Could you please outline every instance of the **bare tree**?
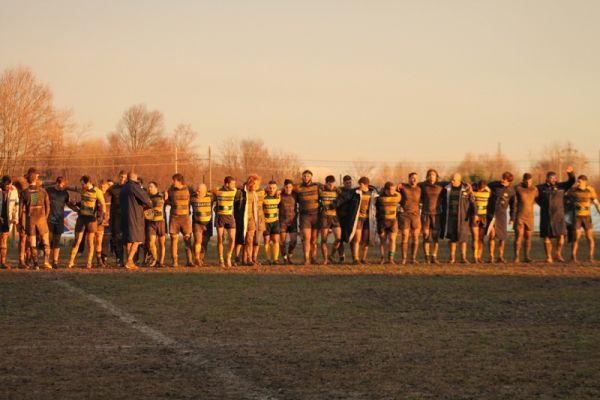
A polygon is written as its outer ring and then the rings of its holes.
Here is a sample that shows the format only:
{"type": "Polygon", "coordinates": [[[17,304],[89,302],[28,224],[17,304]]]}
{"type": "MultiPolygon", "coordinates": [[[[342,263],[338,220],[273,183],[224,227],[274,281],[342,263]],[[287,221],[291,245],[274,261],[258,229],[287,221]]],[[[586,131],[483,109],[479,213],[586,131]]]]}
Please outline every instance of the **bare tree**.
{"type": "Polygon", "coordinates": [[[245,139],[240,141],[239,148],[240,165],[243,173],[245,175],[256,173],[260,174],[269,157],[269,153],[261,139],[245,139]]]}
{"type": "Polygon", "coordinates": [[[113,140],[109,137],[109,141],[114,141],[121,147],[127,151],[136,153],[153,147],[163,136],[164,132],[164,119],[162,114],[159,110],[148,111],[146,106],[142,104],[138,104],[131,107],[125,111],[117,125],[115,132],[109,134],[117,139],[113,140]]]}
{"type": "Polygon", "coordinates": [[[170,136],[170,140],[174,145],[177,148],[178,152],[188,153],[192,153],[197,150],[198,146],[196,141],[198,137],[198,133],[192,129],[191,124],[187,124],[179,123],[170,136]]]}
{"type": "Polygon", "coordinates": [[[473,182],[483,179],[490,180],[499,179],[504,171],[508,171],[517,174],[514,164],[508,160],[504,154],[500,151],[493,154],[484,153],[476,155],[472,153],[467,153],[461,162],[456,168],[456,172],[458,172],[462,175],[464,179],[473,182]]]}
{"type": "Polygon", "coordinates": [[[286,179],[291,179],[296,182],[300,177],[300,163],[296,154],[290,153],[276,153],[268,159],[268,163],[264,168],[265,177],[271,178],[281,184],[286,179]]]}
{"type": "Polygon", "coordinates": [[[408,181],[408,175],[412,172],[416,172],[416,169],[412,162],[406,161],[399,161],[395,164],[390,176],[391,180],[396,183],[404,183],[408,181]]]}
{"type": "Polygon", "coordinates": [[[354,171],[357,177],[369,177],[375,172],[376,168],[375,164],[371,162],[358,159],[353,162],[353,165],[354,171]]]}
{"type": "Polygon", "coordinates": [[[544,180],[547,172],[552,171],[556,172],[561,179],[566,179],[565,168],[570,165],[573,166],[575,171],[583,173],[587,167],[588,159],[583,153],[573,147],[571,143],[567,142],[566,144],[554,143],[545,148],[537,162],[533,165],[532,172],[533,176],[540,182],[544,180]]]}
{"type": "Polygon", "coordinates": [[[62,145],[62,137],[64,128],[70,115],[65,112],[58,112],[53,105],[53,97],[49,87],[38,82],[29,68],[20,67],[5,70],[0,79],[0,141],[2,145],[0,149],[0,168],[4,173],[13,174],[20,170],[24,169],[26,164],[33,163],[39,160],[42,155],[52,152],[62,145]]]}
{"type": "Polygon", "coordinates": [[[223,175],[230,175],[240,179],[241,171],[241,165],[239,155],[239,148],[238,144],[236,140],[232,138],[228,138],[223,141],[219,147],[221,157],[219,165],[222,171],[223,175]]]}
{"type": "Polygon", "coordinates": [[[264,183],[272,179],[281,182],[287,178],[296,179],[299,177],[300,165],[297,155],[287,152],[279,152],[268,149],[262,140],[258,139],[251,139],[237,140],[230,138],[223,141],[220,147],[220,160],[215,171],[225,175],[231,175],[237,178],[241,182],[250,174],[254,173],[260,175],[264,183]]]}

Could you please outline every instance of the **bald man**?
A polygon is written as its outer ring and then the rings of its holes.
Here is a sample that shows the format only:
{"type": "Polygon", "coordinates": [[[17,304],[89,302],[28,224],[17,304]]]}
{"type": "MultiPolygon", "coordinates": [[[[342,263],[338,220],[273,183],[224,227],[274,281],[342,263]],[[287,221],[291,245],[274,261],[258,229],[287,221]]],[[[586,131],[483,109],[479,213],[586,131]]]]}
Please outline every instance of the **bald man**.
{"type": "Polygon", "coordinates": [[[137,267],[134,262],[134,256],[138,249],[139,245],[145,241],[145,228],[144,209],[151,209],[153,204],[148,194],[143,190],[135,172],[131,172],[127,175],[129,179],[120,192],[121,224],[123,234],[123,238],[126,244],[127,258],[123,266],[125,269],[136,269],[137,267]]]}
{"type": "Polygon", "coordinates": [[[452,178],[451,182],[445,186],[442,192],[441,202],[442,206],[442,238],[449,238],[450,258],[449,262],[453,265],[456,261],[456,255],[457,243],[460,243],[461,257],[461,263],[468,263],[467,258],[467,243],[470,232],[470,223],[476,210],[475,199],[470,186],[463,182],[460,174],[455,173],[452,178]]]}

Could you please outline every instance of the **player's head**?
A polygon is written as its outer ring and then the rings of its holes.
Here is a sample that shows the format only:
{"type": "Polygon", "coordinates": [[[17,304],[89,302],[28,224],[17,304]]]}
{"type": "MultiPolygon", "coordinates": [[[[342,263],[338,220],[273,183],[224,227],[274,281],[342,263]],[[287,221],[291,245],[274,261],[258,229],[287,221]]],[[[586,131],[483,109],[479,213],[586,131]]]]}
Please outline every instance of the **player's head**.
{"type": "Polygon", "coordinates": [[[359,186],[360,190],[365,191],[369,189],[370,179],[367,177],[362,176],[358,181],[359,186]]]}
{"type": "Polygon", "coordinates": [[[532,178],[532,174],[528,173],[524,173],[523,176],[522,180],[523,186],[527,187],[531,187],[533,183],[532,178]]]}
{"type": "Polygon", "coordinates": [[[185,184],[185,180],[183,175],[181,173],[177,173],[172,176],[172,182],[173,186],[180,186],[185,184]]]}
{"type": "Polygon", "coordinates": [[[556,172],[552,171],[549,171],[546,175],[546,182],[549,184],[554,185],[557,183],[558,179],[556,172]]]}
{"type": "Polygon", "coordinates": [[[127,171],[123,170],[121,170],[120,172],[119,170],[118,181],[120,185],[124,185],[126,183],[127,179],[127,171]]]}
{"type": "Polygon", "coordinates": [[[411,186],[415,186],[417,184],[418,180],[418,174],[415,172],[411,172],[408,176],[408,181],[411,186]]]}
{"type": "Polygon", "coordinates": [[[513,182],[514,178],[513,174],[510,172],[507,171],[502,174],[502,183],[506,186],[510,185],[513,182]]]}
{"type": "Polygon", "coordinates": [[[284,181],[283,190],[286,195],[290,195],[293,191],[294,185],[293,186],[293,181],[290,179],[285,179],[284,181]]]}
{"type": "Polygon", "coordinates": [[[438,174],[437,170],[433,169],[429,169],[426,174],[426,178],[428,182],[432,184],[437,182],[439,174],[438,174]]]}
{"type": "Polygon", "coordinates": [[[588,177],[585,175],[581,175],[577,177],[577,184],[580,189],[584,189],[587,187],[588,183],[588,177]]]}
{"type": "Polygon", "coordinates": [[[204,197],[207,193],[207,189],[208,190],[206,185],[207,184],[201,183],[198,185],[197,192],[200,197],[204,197]]]}
{"type": "Polygon", "coordinates": [[[158,193],[158,185],[156,181],[150,181],[148,185],[148,192],[150,195],[154,195],[158,193]]]}
{"type": "Polygon", "coordinates": [[[329,190],[333,190],[335,187],[335,177],[332,175],[330,175],[325,178],[325,184],[327,189],[329,190]]]}
{"type": "Polygon", "coordinates": [[[309,170],[308,169],[302,172],[302,180],[304,184],[308,184],[312,182],[313,173],[309,170]]]}
{"type": "Polygon", "coordinates": [[[345,189],[349,189],[352,188],[352,177],[349,175],[345,175],[343,178],[343,185],[345,189]]]}
{"type": "Polygon", "coordinates": [[[80,178],[80,182],[83,188],[83,189],[87,190],[91,188],[93,186],[91,177],[87,175],[84,175],[80,178]]]}
{"type": "Polygon", "coordinates": [[[224,188],[230,190],[235,188],[236,182],[235,178],[232,176],[226,176],[224,179],[224,188]]]}
{"type": "Polygon", "coordinates": [[[392,194],[396,193],[396,187],[393,182],[389,181],[384,184],[384,189],[385,193],[389,195],[394,195],[392,194]]]}
{"type": "Polygon", "coordinates": [[[270,196],[274,196],[277,192],[277,182],[273,180],[271,180],[270,182],[269,180],[267,187],[267,191],[270,196]]]}

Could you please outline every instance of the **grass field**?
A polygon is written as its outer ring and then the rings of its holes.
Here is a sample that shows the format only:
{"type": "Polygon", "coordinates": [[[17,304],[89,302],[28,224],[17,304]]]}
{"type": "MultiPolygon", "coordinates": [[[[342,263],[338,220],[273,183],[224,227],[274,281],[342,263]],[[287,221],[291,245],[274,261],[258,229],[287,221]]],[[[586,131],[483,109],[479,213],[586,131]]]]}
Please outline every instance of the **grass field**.
{"type": "Polygon", "coordinates": [[[167,399],[224,398],[331,399],[538,398],[600,399],[600,263],[546,265],[540,262],[526,265],[388,266],[248,267],[225,271],[218,268],[123,271],[117,270],[0,271],[0,399],[40,399],[99,398],[122,399],[153,398],[167,399]]]}

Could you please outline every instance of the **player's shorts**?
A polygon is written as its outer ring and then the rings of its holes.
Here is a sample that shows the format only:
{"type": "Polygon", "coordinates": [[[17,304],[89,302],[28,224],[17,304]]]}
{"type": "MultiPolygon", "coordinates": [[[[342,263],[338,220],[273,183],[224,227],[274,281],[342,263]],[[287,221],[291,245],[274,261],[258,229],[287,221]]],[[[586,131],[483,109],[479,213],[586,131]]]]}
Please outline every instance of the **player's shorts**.
{"type": "Polygon", "coordinates": [[[192,232],[192,222],[190,217],[185,215],[181,215],[179,216],[171,216],[169,223],[169,233],[172,237],[182,233],[185,238],[185,236],[190,236],[192,232]]]}
{"type": "Polygon", "coordinates": [[[370,244],[370,237],[369,233],[370,223],[369,219],[365,219],[359,218],[357,222],[356,230],[361,232],[361,242],[368,245],[370,244]]]}
{"type": "Polygon", "coordinates": [[[156,236],[161,237],[166,235],[166,223],[163,219],[163,221],[146,221],[146,235],[147,237],[152,236],[156,236]]]}
{"type": "Polygon", "coordinates": [[[262,232],[265,230],[265,226],[264,219],[260,218],[262,219],[257,223],[257,221],[252,217],[248,219],[246,229],[248,231],[255,231],[262,232]]]}
{"type": "Polygon", "coordinates": [[[423,231],[429,230],[429,234],[427,235],[425,239],[431,242],[437,242],[439,237],[439,232],[441,228],[441,224],[440,215],[436,214],[421,214],[421,223],[423,231]]]}
{"type": "Polygon", "coordinates": [[[217,228],[234,229],[236,228],[236,223],[235,219],[233,215],[221,215],[217,214],[215,224],[217,228]]]}
{"type": "Polygon", "coordinates": [[[282,233],[297,233],[298,231],[298,222],[297,218],[293,218],[292,220],[288,220],[286,221],[280,220],[280,228],[282,233]]]}
{"type": "Polygon", "coordinates": [[[48,223],[48,228],[51,235],[50,245],[52,249],[59,248],[60,246],[60,242],[61,236],[64,231],[64,224],[62,223],[48,223]]]}
{"type": "Polygon", "coordinates": [[[408,230],[406,229],[416,230],[421,228],[421,222],[420,218],[418,214],[410,213],[400,213],[399,216],[399,220],[400,226],[402,230],[408,230]]]}
{"type": "Polygon", "coordinates": [[[281,226],[279,221],[273,221],[275,222],[267,223],[265,225],[265,229],[263,235],[266,236],[274,235],[282,233],[281,232],[281,226]]]}
{"type": "Polygon", "coordinates": [[[487,229],[487,215],[477,215],[478,219],[476,223],[474,217],[470,217],[470,225],[472,228],[487,229]]]}
{"type": "Polygon", "coordinates": [[[0,223],[0,233],[8,233],[10,230],[10,225],[11,225],[9,220],[7,219],[5,219],[1,225],[0,223]]]}
{"type": "Polygon", "coordinates": [[[48,223],[48,227],[50,234],[52,234],[54,236],[59,236],[63,234],[64,230],[64,224],[62,223],[48,223]]]}
{"type": "Polygon", "coordinates": [[[587,231],[588,230],[593,228],[591,216],[576,216],[575,219],[575,231],[576,231],[582,228],[587,231]]]}
{"type": "Polygon", "coordinates": [[[320,217],[319,226],[320,224],[320,229],[327,229],[338,228],[340,227],[340,223],[338,217],[336,216],[321,215],[320,217]]]}
{"type": "Polygon", "coordinates": [[[529,220],[523,219],[517,219],[514,224],[514,229],[517,230],[522,230],[526,232],[533,232],[534,230],[534,220],[532,219],[527,219],[529,220]]]}
{"type": "Polygon", "coordinates": [[[397,219],[386,219],[382,220],[379,220],[377,224],[378,232],[379,234],[390,233],[397,233],[399,228],[398,221],[397,219]]]}
{"type": "Polygon", "coordinates": [[[303,229],[318,229],[319,227],[319,221],[318,214],[316,213],[314,214],[304,214],[300,215],[300,228],[303,229]]]}
{"type": "Polygon", "coordinates": [[[369,219],[365,219],[359,218],[357,222],[357,230],[369,231],[370,222],[369,219]]]}
{"type": "Polygon", "coordinates": [[[97,230],[97,222],[96,217],[90,216],[78,215],[75,226],[75,232],[78,233],[82,232],[91,233],[95,233],[97,230]]]}
{"type": "Polygon", "coordinates": [[[195,237],[202,235],[204,238],[204,234],[208,229],[208,224],[206,224],[198,222],[193,222],[193,233],[195,237]]]}

